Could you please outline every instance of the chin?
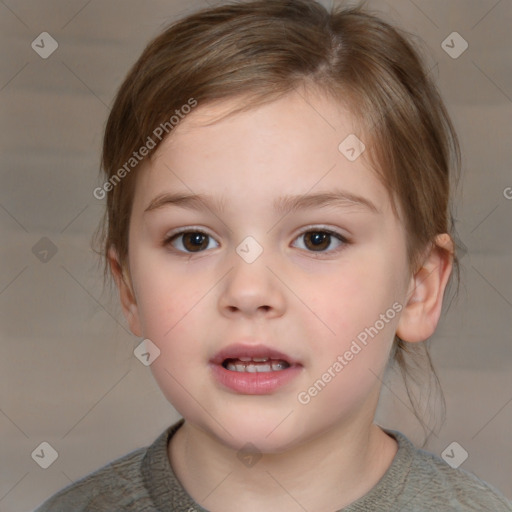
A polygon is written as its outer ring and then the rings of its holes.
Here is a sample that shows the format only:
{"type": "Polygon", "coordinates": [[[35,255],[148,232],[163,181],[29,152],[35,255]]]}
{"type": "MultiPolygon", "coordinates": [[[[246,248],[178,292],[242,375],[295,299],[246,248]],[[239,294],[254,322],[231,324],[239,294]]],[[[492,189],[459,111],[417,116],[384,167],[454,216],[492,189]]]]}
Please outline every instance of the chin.
{"type": "Polygon", "coordinates": [[[242,449],[249,443],[255,446],[260,453],[276,454],[282,453],[292,448],[301,442],[305,433],[303,425],[297,425],[292,419],[293,413],[287,419],[285,414],[274,414],[262,415],[261,411],[254,411],[253,414],[245,415],[240,414],[222,418],[218,421],[227,428],[227,433],[218,423],[208,420],[200,426],[225,446],[237,451],[242,449]]]}

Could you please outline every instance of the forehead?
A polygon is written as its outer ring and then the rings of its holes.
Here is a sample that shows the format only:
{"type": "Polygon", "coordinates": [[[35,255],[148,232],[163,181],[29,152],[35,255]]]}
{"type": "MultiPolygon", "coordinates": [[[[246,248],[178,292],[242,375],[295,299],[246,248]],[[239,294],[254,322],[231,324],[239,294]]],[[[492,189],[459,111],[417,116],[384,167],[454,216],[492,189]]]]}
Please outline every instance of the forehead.
{"type": "Polygon", "coordinates": [[[379,209],[387,209],[387,193],[374,172],[370,170],[365,151],[357,158],[352,158],[363,149],[358,140],[365,142],[357,121],[343,104],[323,95],[311,94],[304,90],[288,94],[274,101],[226,116],[240,105],[240,100],[223,100],[214,104],[200,105],[182,121],[162,143],[138,178],[136,194],[146,205],[157,192],[166,187],[184,192],[211,193],[266,202],[271,194],[276,196],[281,192],[303,194],[309,191],[319,192],[341,187],[355,194],[370,197],[379,209]]]}
{"type": "MultiPolygon", "coordinates": [[[[246,139],[250,146],[256,148],[258,144],[279,145],[284,154],[288,147],[292,149],[301,142],[308,139],[309,145],[316,143],[329,132],[333,137],[324,142],[331,143],[344,133],[350,134],[361,130],[356,125],[356,120],[343,104],[321,93],[304,87],[284,95],[275,100],[252,106],[249,98],[245,97],[223,100],[199,106],[183,120],[163,143],[157,153],[167,150],[173,150],[189,142],[195,144],[198,137],[208,137],[203,144],[212,146],[222,140],[224,146],[230,146],[230,141],[246,139]],[[317,133],[317,137],[310,136],[317,133]]],[[[337,149],[337,144],[332,148],[337,149]]]]}

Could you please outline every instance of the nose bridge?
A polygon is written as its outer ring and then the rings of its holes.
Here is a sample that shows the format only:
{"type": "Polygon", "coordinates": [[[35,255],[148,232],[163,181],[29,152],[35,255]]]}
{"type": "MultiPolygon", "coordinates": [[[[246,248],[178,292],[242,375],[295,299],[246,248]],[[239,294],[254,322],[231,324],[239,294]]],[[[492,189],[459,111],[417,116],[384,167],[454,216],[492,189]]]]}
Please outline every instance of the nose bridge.
{"type": "Polygon", "coordinates": [[[272,253],[270,249],[266,249],[252,236],[247,236],[236,248],[229,261],[230,271],[227,276],[219,301],[219,306],[223,312],[233,312],[237,311],[246,314],[255,314],[260,310],[272,311],[276,314],[281,314],[284,304],[284,297],[279,283],[268,267],[272,267],[272,253]]]}

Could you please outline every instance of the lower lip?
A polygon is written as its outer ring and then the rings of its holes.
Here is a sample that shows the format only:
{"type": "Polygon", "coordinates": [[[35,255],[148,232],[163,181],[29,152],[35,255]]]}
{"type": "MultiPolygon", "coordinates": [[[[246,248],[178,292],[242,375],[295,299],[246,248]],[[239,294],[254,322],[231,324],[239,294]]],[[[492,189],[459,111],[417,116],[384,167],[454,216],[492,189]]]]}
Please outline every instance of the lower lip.
{"type": "Polygon", "coordinates": [[[278,371],[256,373],[242,372],[238,372],[225,369],[222,365],[216,364],[211,364],[212,371],[215,378],[220,384],[227,388],[241,394],[258,395],[270,394],[288,383],[300,373],[302,367],[297,365],[278,371]]]}

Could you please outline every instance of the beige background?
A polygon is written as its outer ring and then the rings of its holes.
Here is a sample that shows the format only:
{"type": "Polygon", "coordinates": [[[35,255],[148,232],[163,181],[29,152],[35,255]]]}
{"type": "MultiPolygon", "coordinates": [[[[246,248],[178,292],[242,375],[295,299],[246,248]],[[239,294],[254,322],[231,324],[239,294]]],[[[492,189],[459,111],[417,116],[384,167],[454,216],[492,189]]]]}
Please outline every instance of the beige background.
{"type": "MultiPolygon", "coordinates": [[[[149,442],[179,417],[155,385],[149,371],[131,353],[139,341],[129,334],[116,302],[102,291],[100,270],[88,244],[102,212],[103,203],[93,198],[92,191],[97,184],[100,143],[109,105],[120,82],[147,42],[176,17],[208,4],[204,1],[37,0],[1,0],[0,5],[0,56],[1,161],[0,218],[2,237],[0,283],[1,352],[0,363],[0,512],[29,511],[52,493],[107,462],[149,442]],[[30,456],[42,441],[50,442],[60,456],[48,469],[41,469],[30,456]],[[60,44],[56,52],[44,61],[31,47],[31,42],[45,30],[60,44]],[[44,263],[35,255],[41,237],[49,238],[58,251],[44,263]]],[[[503,193],[512,186],[510,128],[512,109],[511,34],[512,4],[511,0],[411,0],[379,1],[367,3],[424,41],[434,73],[459,133],[464,157],[463,192],[459,196],[456,217],[463,254],[463,284],[458,301],[447,312],[432,343],[433,356],[447,400],[447,423],[426,447],[438,455],[454,440],[470,454],[462,466],[492,484],[512,499],[512,334],[511,226],[512,203],[503,193]],[[470,44],[468,50],[455,60],[441,48],[441,42],[455,30],[470,44]]],[[[419,443],[422,433],[408,408],[400,381],[390,375],[384,390],[377,420],[384,426],[401,430],[419,443]]]]}

